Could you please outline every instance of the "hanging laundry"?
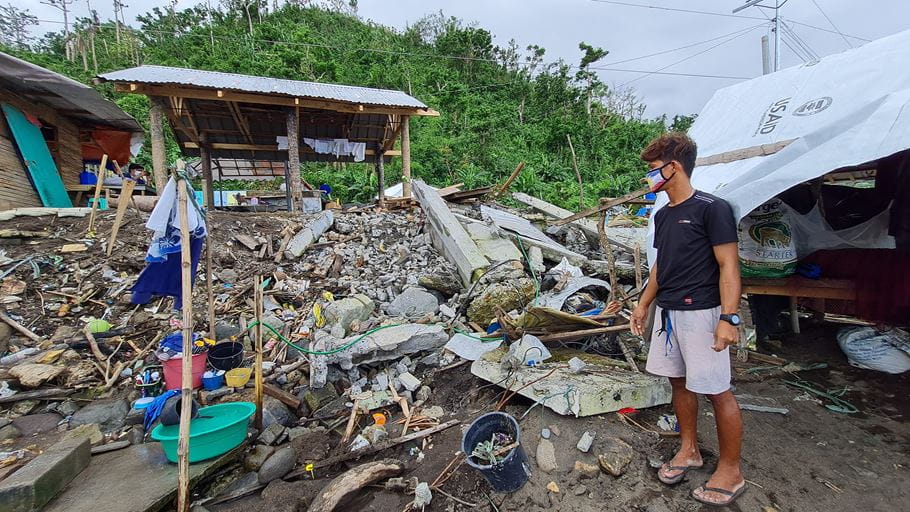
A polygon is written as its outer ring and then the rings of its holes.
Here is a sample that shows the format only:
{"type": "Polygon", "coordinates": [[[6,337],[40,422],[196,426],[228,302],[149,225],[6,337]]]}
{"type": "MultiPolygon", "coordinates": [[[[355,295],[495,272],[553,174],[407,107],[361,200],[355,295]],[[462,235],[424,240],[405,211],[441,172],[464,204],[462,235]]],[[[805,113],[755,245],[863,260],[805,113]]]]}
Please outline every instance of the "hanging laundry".
{"type": "Polygon", "coordinates": [[[353,157],[355,162],[360,162],[365,160],[366,143],[362,142],[354,142],[342,138],[329,140],[325,139],[303,138],[303,142],[314,150],[318,154],[331,154],[338,158],[349,156],[353,157]]]}
{"type": "MultiPolygon", "coordinates": [[[[131,291],[131,302],[135,304],[146,304],[154,296],[171,296],[175,298],[174,309],[182,309],[181,252],[180,222],[178,214],[178,206],[177,181],[172,177],[164,189],[146,225],[154,233],[146,256],[147,266],[140,274],[131,291]]],[[[194,281],[206,233],[204,212],[195,200],[189,200],[187,213],[190,237],[191,275],[194,281]]],[[[195,194],[189,182],[185,181],[189,198],[195,198],[195,194]]]]}

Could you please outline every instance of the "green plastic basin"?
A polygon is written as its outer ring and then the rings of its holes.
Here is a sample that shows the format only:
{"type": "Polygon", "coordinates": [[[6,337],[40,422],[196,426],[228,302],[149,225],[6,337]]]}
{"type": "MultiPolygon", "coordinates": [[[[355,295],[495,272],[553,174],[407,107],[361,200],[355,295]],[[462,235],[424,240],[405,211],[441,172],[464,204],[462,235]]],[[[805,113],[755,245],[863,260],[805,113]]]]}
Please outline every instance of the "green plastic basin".
{"type": "MultiPolygon", "coordinates": [[[[190,426],[189,462],[194,463],[223,455],[241,444],[247,436],[249,419],[255,412],[255,404],[248,402],[234,402],[215,405],[199,409],[197,418],[192,420],[190,426]]],[[[178,449],[179,425],[164,426],[159,424],[151,433],[152,439],[159,441],[168,460],[175,463],[178,461],[177,451],[178,449]]]]}

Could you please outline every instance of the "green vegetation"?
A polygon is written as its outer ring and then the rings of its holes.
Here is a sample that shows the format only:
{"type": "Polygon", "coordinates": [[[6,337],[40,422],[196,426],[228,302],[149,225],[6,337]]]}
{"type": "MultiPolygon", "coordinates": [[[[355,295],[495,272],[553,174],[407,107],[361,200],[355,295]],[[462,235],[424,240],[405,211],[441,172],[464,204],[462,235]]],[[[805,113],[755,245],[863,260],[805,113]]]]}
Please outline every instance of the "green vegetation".
{"type": "MultiPolygon", "coordinates": [[[[334,9],[298,6],[303,2],[290,0],[277,10],[267,8],[274,3],[258,0],[231,0],[210,11],[203,5],[180,11],[155,8],[139,18],[139,28],[117,27],[113,21],[81,19],[72,26],[69,44],[62,30],[32,45],[7,42],[4,50],[89,84],[95,73],[135,66],[137,62],[404,90],[442,113],[439,118],[416,118],[412,124],[413,175],[436,185],[464,182],[466,189],[500,182],[522,161],[528,165],[512,187],[574,210],[581,208],[566,135],[572,138],[585,188],[585,206],[594,205],[599,197],[620,195],[636,186],[645,169],[637,154],[649,140],[667,128],[665,119],[642,120],[644,108],[631,93],[611,91],[588,67],[609,53],[581,41],[578,64],[545,61],[545,49],[531,45],[522,52],[513,41],[503,47],[494,45],[489,31],[440,14],[425,17],[402,32],[359,19],[342,1],[334,9]]],[[[329,183],[344,201],[366,201],[376,192],[371,165],[306,164],[301,172],[311,184],[329,183]]],[[[148,102],[143,96],[114,94],[108,85],[97,87],[145,125],[148,121],[148,102]]],[[[389,185],[400,177],[400,162],[396,158],[386,171],[389,185]]],[[[179,155],[173,140],[168,145],[171,160],[179,155]]],[[[685,128],[692,118],[677,118],[673,124],[685,128]]],[[[150,159],[147,146],[138,159],[147,164],[150,159]]]]}

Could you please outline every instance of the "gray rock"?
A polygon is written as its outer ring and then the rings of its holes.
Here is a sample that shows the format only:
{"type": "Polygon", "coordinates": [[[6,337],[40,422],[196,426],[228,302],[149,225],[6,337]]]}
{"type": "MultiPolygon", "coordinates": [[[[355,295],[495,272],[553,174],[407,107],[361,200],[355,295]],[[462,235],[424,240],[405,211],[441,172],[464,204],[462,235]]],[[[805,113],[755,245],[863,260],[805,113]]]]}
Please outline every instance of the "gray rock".
{"type": "Polygon", "coordinates": [[[538,444],[536,452],[536,461],[538,466],[543,472],[548,473],[555,472],[558,468],[555,453],[555,448],[552,442],[547,439],[541,439],[538,444]]]}
{"type": "Polygon", "coordinates": [[[582,485],[577,485],[573,490],[573,494],[576,496],[580,496],[586,494],[587,494],[588,490],[586,486],[582,485]]]}
{"type": "Polygon", "coordinates": [[[14,425],[10,424],[0,428],[0,441],[3,441],[11,439],[15,439],[22,436],[21,431],[14,425]]]}
{"type": "Polygon", "coordinates": [[[9,419],[0,417],[0,428],[4,427],[10,424],[12,422],[9,419]]]}
{"type": "Polygon", "coordinates": [[[231,322],[221,321],[217,321],[215,327],[215,333],[217,340],[224,340],[232,336],[238,335],[241,331],[240,327],[236,324],[231,322]]]}
{"type": "Polygon", "coordinates": [[[414,320],[437,311],[439,304],[437,297],[426,291],[416,288],[408,288],[394,299],[389,306],[387,311],[390,316],[399,316],[414,320]]]}
{"type": "MultiPolygon", "coordinates": [[[[281,331],[285,326],[285,322],[274,314],[268,313],[262,317],[262,322],[270,326],[277,331],[281,331]]],[[[264,332],[270,332],[269,330],[264,328],[264,332]]]]}
{"type": "Polygon", "coordinates": [[[625,472],[626,468],[632,460],[634,455],[632,447],[620,439],[612,437],[605,440],[605,451],[598,456],[598,463],[604,471],[616,477],[620,476],[625,472]]]}
{"type": "Polygon", "coordinates": [[[414,376],[409,372],[405,372],[399,375],[398,379],[405,388],[409,391],[416,391],[421,385],[421,381],[414,376]]]}
{"type": "Polygon", "coordinates": [[[265,462],[275,451],[275,447],[258,444],[248,453],[243,462],[244,468],[250,471],[257,471],[262,467],[265,462]]]}
{"type": "Polygon", "coordinates": [[[265,461],[258,473],[258,480],[260,484],[265,484],[284,476],[292,470],[296,463],[296,452],[292,446],[286,446],[279,449],[269,457],[265,461]]]}
{"type": "Polygon", "coordinates": [[[596,478],[600,475],[601,471],[597,465],[589,464],[579,460],[576,460],[573,471],[579,479],[587,478],[592,479],[596,478]]]}
{"type": "Polygon", "coordinates": [[[79,410],[79,405],[76,401],[72,400],[67,400],[58,404],[56,410],[56,411],[64,416],[70,416],[74,414],[79,410]]]}
{"type": "Polygon", "coordinates": [[[91,402],[72,415],[70,422],[71,427],[95,423],[105,432],[119,429],[123,427],[126,416],[130,408],[127,400],[117,399],[104,399],[91,402]]]}
{"type": "Polygon", "coordinates": [[[333,325],[337,324],[341,326],[345,333],[349,332],[351,323],[355,321],[359,322],[367,320],[371,315],[375,307],[375,303],[367,296],[363,294],[357,294],[353,296],[334,301],[329,304],[325,307],[324,314],[325,319],[328,325],[333,325]]]}
{"type": "Polygon", "coordinates": [[[595,436],[597,432],[591,431],[585,431],[579,440],[576,446],[577,449],[585,453],[589,452],[594,441],[595,436]]]}
{"type": "Polygon", "coordinates": [[[27,437],[42,433],[48,432],[56,429],[62,417],[56,413],[43,413],[41,414],[34,414],[20,417],[13,420],[13,424],[19,429],[22,435],[27,437]]]}
{"type": "Polygon", "coordinates": [[[432,391],[429,386],[421,386],[416,393],[416,402],[426,402],[430,398],[432,391]]]}
{"type": "Polygon", "coordinates": [[[280,424],[274,423],[265,428],[259,436],[257,440],[258,443],[271,446],[278,444],[287,436],[287,428],[280,424]]]}
{"type": "Polygon", "coordinates": [[[263,426],[266,427],[275,423],[285,426],[290,426],[294,424],[297,419],[287,406],[278,400],[270,396],[265,396],[263,400],[263,426]]]}
{"type": "Polygon", "coordinates": [[[449,274],[429,274],[418,277],[418,284],[423,287],[429,289],[436,290],[447,296],[453,295],[462,290],[462,285],[459,279],[453,275],[449,274]]]}
{"type": "Polygon", "coordinates": [[[432,493],[427,482],[420,482],[415,489],[415,498],[413,502],[413,507],[415,510],[419,508],[420,509],[428,505],[432,502],[432,493]]]}
{"type": "Polygon", "coordinates": [[[440,366],[441,355],[438,352],[434,352],[420,359],[419,363],[427,367],[436,367],[440,366]]]}

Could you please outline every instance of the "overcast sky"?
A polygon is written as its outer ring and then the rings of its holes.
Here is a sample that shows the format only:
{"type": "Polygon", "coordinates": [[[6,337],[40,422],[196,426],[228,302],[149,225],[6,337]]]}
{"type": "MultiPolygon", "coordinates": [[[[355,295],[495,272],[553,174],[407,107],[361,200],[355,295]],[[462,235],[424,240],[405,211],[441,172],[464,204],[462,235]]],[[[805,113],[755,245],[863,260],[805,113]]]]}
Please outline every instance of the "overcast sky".
{"type": "MultiPolygon", "coordinates": [[[[440,12],[476,23],[494,34],[496,44],[505,45],[514,38],[521,49],[532,43],[545,47],[548,62],[560,58],[577,65],[580,56],[577,44],[581,41],[609,50],[610,54],[596,65],[612,69],[599,71],[603,81],[616,87],[633,87],[640,99],[648,105],[647,116],[697,113],[717,89],[737,82],[738,78],[716,78],[637,73],[618,70],[633,70],[735,77],[754,77],[762,73],[760,37],[771,32],[763,14],[773,18],[773,9],[750,8],[738,13],[739,18],[669,10],[682,9],[728,14],[746,0],[633,0],[614,2],[588,0],[359,0],[359,14],[362,18],[401,29],[428,14],[440,12]],[[643,56],[675,49],[679,50],[639,59],[643,56]],[[628,4],[653,6],[648,8],[628,4]]],[[[798,65],[809,52],[823,56],[849,49],[848,42],[854,46],[910,28],[910,5],[904,0],[787,0],[781,10],[782,19],[789,20],[794,37],[787,33],[781,45],[781,68],[798,65]],[[847,39],[836,33],[832,23],[847,39]],[[800,48],[797,37],[807,48],[800,48]]],[[[13,5],[29,9],[42,20],[63,20],[60,12],[35,0],[10,0],[13,5]]],[[[157,5],[166,5],[166,0],[131,0],[125,10],[128,21],[157,5]]],[[[112,0],[88,0],[103,18],[113,18],[112,0]]],[[[78,16],[88,12],[86,0],[75,0],[73,8],[78,16]]],[[[60,24],[42,22],[39,31],[60,30],[60,24]]],[[[180,0],[177,8],[187,8],[200,0],[180,0]]],[[[762,5],[773,5],[776,0],[765,0],[762,5]]]]}

